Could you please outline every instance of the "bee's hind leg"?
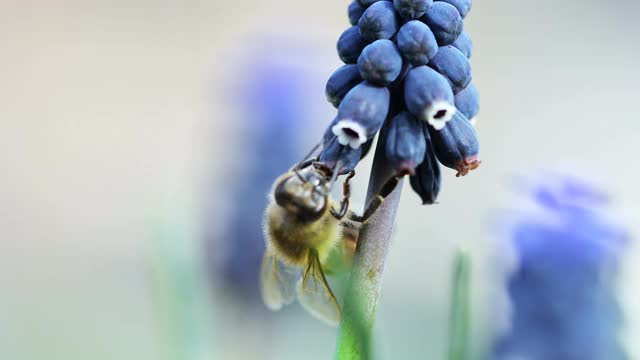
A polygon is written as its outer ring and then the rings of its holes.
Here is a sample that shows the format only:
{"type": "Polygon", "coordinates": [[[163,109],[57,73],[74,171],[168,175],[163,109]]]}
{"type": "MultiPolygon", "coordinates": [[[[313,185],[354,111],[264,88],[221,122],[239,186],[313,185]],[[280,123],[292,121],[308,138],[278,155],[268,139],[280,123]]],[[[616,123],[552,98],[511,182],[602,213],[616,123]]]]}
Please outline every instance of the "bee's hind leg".
{"type": "Polygon", "coordinates": [[[391,178],[384,184],[382,188],[378,193],[371,201],[366,208],[362,216],[360,216],[352,212],[349,215],[349,219],[355,222],[364,223],[371,217],[384,201],[386,197],[390,195],[394,190],[398,184],[401,179],[409,173],[404,172],[400,172],[391,178]]]}
{"type": "Polygon", "coordinates": [[[341,220],[348,214],[349,207],[350,203],[351,189],[350,183],[351,179],[356,175],[355,170],[353,170],[348,173],[346,178],[343,183],[343,198],[340,206],[340,210],[331,209],[331,213],[336,219],[341,220]]]}

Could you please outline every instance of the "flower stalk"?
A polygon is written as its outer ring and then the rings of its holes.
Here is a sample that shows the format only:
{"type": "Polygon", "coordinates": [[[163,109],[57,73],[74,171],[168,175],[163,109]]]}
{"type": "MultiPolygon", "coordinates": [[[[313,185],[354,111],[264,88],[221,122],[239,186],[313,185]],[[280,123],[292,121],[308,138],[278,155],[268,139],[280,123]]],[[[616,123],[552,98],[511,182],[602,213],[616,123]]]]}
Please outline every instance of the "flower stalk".
{"type": "MultiPolygon", "coordinates": [[[[365,360],[371,358],[370,343],[371,333],[374,325],[376,310],[379,298],[385,261],[387,256],[401,194],[402,183],[399,183],[395,190],[389,195],[381,206],[363,227],[360,233],[349,281],[348,291],[344,301],[342,321],[340,325],[337,344],[336,359],[341,360],[365,360]]],[[[367,193],[366,202],[369,203],[376,195],[386,181],[394,175],[394,170],[385,155],[384,141],[379,140],[374,160],[367,193]]]]}

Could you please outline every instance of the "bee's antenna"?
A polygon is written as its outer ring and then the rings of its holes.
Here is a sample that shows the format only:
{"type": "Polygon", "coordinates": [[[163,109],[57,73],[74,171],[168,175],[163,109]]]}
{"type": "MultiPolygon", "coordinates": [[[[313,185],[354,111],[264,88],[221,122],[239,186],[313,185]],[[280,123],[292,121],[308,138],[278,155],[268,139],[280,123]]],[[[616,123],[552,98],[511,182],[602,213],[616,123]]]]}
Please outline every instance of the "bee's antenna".
{"type": "Polygon", "coordinates": [[[300,172],[296,167],[294,170],[294,172],[299,179],[304,183],[307,183],[307,180],[303,178],[300,172]]]}
{"type": "Polygon", "coordinates": [[[311,163],[308,160],[317,150],[321,145],[321,141],[314,146],[311,150],[293,169],[293,171],[296,175],[303,183],[307,183],[307,180],[303,177],[299,171],[301,168],[306,167],[303,165],[311,163]]]}
{"type": "Polygon", "coordinates": [[[321,146],[322,142],[318,142],[305,156],[296,166],[295,169],[300,169],[303,164],[317,151],[320,146],[321,146]]]}
{"type": "Polygon", "coordinates": [[[314,145],[314,146],[305,157],[303,160],[303,161],[308,159],[319,149],[322,144],[322,142],[319,142],[314,145]]]}

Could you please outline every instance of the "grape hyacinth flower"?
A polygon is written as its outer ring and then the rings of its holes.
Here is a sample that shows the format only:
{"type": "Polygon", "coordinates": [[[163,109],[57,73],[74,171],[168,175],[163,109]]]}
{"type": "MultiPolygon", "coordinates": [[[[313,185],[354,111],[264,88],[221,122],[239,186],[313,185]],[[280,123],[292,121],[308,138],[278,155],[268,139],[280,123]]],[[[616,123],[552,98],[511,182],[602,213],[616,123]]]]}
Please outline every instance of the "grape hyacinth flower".
{"type": "Polygon", "coordinates": [[[431,205],[436,203],[438,195],[440,191],[441,175],[441,169],[433,150],[433,146],[427,126],[423,126],[423,131],[426,142],[426,150],[425,157],[422,163],[417,167],[414,175],[410,177],[410,184],[412,188],[421,198],[423,205],[431,205]]]}
{"type": "Polygon", "coordinates": [[[401,17],[408,20],[419,19],[433,4],[433,0],[393,0],[394,5],[396,10],[401,17]]]}
{"type": "Polygon", "coordinates": [[[341,145],[345,146],[349,146],[355,149],[374,137],[382,126],[388,113],[390,104],[390,93],[388,89],[384,87],[380,87],[365,81],[351,89],[340,104],[338,109],[337,122],[331,126],[331,130],[338,139],[341,145]]]}
{"type": "Polygon", "coordinates": [[[468,174],[470,170],[476,169],[481,163],[478,158],[479,144],[477,135],[470,121],[460,112],[455,114],[455,119],[447,123],[442,130],[435,130],[432,126],[429,130],[434,146],[434,151],[439,161],[445,166],[454,169],[458,171],[456,176],[464,176],[468,174]]]}
{"type": "Polygon", "coordinates": [[[368,43],[363,39],[357,26],[352,26],[343,32],[337,43],[337,51],[340,58],[345,64],[355,64],[363,50],[368,43]]]}
{"type": "Polygon", "coordinates": [[[430,124],[435,130],[439,131],[443,129],[457,111],[454,104],[454,94],[451,85],[447,79],[435,70],[425,66],[420,66],[412,69],[407,75],[404,88],[405,92],[405,102],[408,110],[420,119],[430,124]]]}
{"type": "Polygon", "coordinates": [[[453,93],[456,94],[463,90],[468,86],[472,79],[471,68],[470,64],[466,56],[459,50],[453,46],[444,46],[439,48],[437,54],[433,57],[429,63],[429,66],[447,78],[452,87],[453,93]]]}
{"type": "Polygon", "coordinates": [[[353,64],[347,64],[335,71],[331,76],[327,82],[325,92],[327,99],[334,107],[338,108],[340,104],[348,92],[354,87],[363,81],[357,65],[353,64]]]}
{"type": "Polygon", "coordinates": [[[415,66],[427,65],[432,58],[438,53],[438,44],[433,33],[427,25],[417,20],[413,20],[408,22],[401,27],[398,33],[397,38],[398,46],[401,52],[410,63],[415,66]]]}
{"type": "Polygon", "coordinates": [[[531,188],[527,196],[533,203],[533,210],[515,217],[510,234],[510,241],[515,249],[517,266],[505,285],[513,307],[510,331],[495,342],[492,358],[496,360],[522,359],[567,360],[621,360],[628,359],[618,339],[622,323],[622,313],[615,295],[614,281],[627,241],[626,233],[607,218],[605,196],[573,178],[560,178],[553,182],[542,183],[531,188]]]}
{"type": "Polygon", "coordinates": [[[358,23],[359,30],[363,38],[369,42],[381,39],[391,39],[395,34],[399,27],[399,21],[393,5],[390,1],[380,1],[375,3],[365,10],[358,23]]]}
{"type": "Polygon", "coordinates": [[[445,2],[454,6],[458,11],[463,19],[465,18],[470,11],[472,6],[472,0],[435,0],[445,2]]]}
{"type": "Polygon", "coordinates": [[[399,173],[406,173],[414,175],[417,164],[421,164],[424,159],[427,147],[425,137],[422,131],[422,125],[414,116],[407,112],[402,112],[393,118],[384,137],[386,142],[385,147],[387,157],[395,167],[395,170],[399,173]]]}
{"type": "Polygon", "coordinates": [[[402,58],[397,46],[391,40],[378,40],[365,47],[357,62],[362,78],[374,84],[382,86],[388,86],[398,78],[402,72],[403,62],[402,58]]]}
{"type": "Polygon", "coordinates": [[[478,90],[472,82],[466,88],[455,95],[454,100],[455,105],[459,112],[463,114],[470,121],[472,125],[476,123],[477,119],[476,116],[479,111],[479,94],[478,90]]]}
{"type": "Polygon", "coordinates": [[[444,46],[452,44],[459,36],[463,31],[464,26],[463,19],[456,7],[445,2],[441,2],[434,2],[433,6],[428,10],[425,13],[420,19],[431,28],[440,46],[444,46]]]}
{"type": "Polygon", "coordinates": [[[479,142],[475,130],[466,124],[460,124],[461,119],[467,122],[474,120],[479,109],[477,88],[473,85],[469,59],[472,47],[469,35],[463,31],[463,19],[471,8],[471,1],[405,0],[386,1],[356,0],[349,5],[347,12],[351,24],[356,24],[346,30],[340,37],[337,44],[338,54],[345,64],[331,75],[325,89],[327,99],[339,112],[327,129],[318,166],[342,174],[357,167],[357,157],[353,151],[370,142],[381,129],[384,136],[397,136],[396,128],[408,128],[394,123],[410,118],[426,125],[411,127],[414,135],[405,137],[410,144],[394,145],[396,151],[409,151],[414,154],[428,143],[430,149],[422,156],[406,160],[391,152],[388,157],[393,167],[404,174],[421,175],[421,181],[413,180],[424,203],[434,203],[438,193],[427,193],[424,189],[440,190],[440,173],[435,160],[416,173],[423,160],[437,158],[441,163],[463,176],[478,166],[479,142]],[[436,179],[426,174],[437,174],[437,184],[428,184],[436,179]],[[335,137],[337,141],[327,138],[327,134],[335,137]],[[335,165],[346,168],[334,169],[335,165]]]}
{"type": "Polygon", "coordinates": [[[471,39],[467,33],[463,31],[457,39],[451,44],[459,50],[468,58],[472,57],[473,47],[473,43],[471,39]]]}
{"type": "Polygon", "coordinates": [[[364,12],[365,8],[361,5],[355,0],[353,0],[351,4],[349,5],[348,10],[348,14],[349,20],[351,25],[357,25],[359,20],[364,12]]]}

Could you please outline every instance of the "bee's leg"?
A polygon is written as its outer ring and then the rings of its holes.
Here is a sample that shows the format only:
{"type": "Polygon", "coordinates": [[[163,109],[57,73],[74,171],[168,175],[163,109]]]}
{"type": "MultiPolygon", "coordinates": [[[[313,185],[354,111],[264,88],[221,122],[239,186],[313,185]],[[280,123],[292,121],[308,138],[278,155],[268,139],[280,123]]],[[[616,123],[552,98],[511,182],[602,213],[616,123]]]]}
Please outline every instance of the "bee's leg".
{"type": "Polygon", "coordinates": [[[386,197],[390,195],[396,187],[400,180],[408,173],[402,172],[397,174],[385,183],[382,188],[379,192],[371,201],[368,205],[364,212],[362,216],[360,216],[354,213],[349,213],[349,219],[356,222],[363,223],[367,221],[375,212],[384,201],[386,197]]]}
{"type": "Polygon", "coordinates": [[[310,255],[309,268],[306,272],[309,272],[309,269],[313,272],[312,277],[313,275],[314,279],[318,277],[324,287],[328,291],[329,299],[334,302],[339,312],[339,306],[337,302],[336,298],[328,282],[317,251],[315,249],[309,252],[310,255]],[[315,274],[317,270],[318,274],[315,274]]]}
{"type": "Polygon", "coordinates": [[[317,157],[316,157],[303,161],[295,166],[293,170],[294,171],[301,170],[313,164],[313,163],[318,161],[320,159],[317,157]]]}
{"type": "Polygon", "coordinates": [[[307,287],[308,276],[312,274],[314,262],[313,256],[314,252],[313,249],[310,249],[308,265],[305,271],[304,271],[302,280],[303,282],[303,287],[307,287]]]}
{"type": "Polygon", "coordinates": [[[343,198],[340,206],[340,210],[338,211],[332,208],[331,213],[336,219],[341,220],[347,215],[350,203],[351,189],[350,183],[351,179],[356,175],[355,170],[351,170],[348,174],[343,184],[343,198]]]}
{"type": "Polygon", "coordinates": [[[343,199],[341,203],[340,211],[333,208],[330,209],[331,215],[338,220],[342,220],[347,214],[348,212],[349,202],[348,198],[347,200],[343,199]]]}
{"type": "Polygon", "coordinates": [[[318,161],[319,158],[317,156],[312,158],[314,160],[310,162],[309,158],[321,147],[322,143],[322,141],[321,141],[315,145],[305,156],[301,162],[292,169],[294,171],[300,170],[312,164],[313,162],[318,161]]]}

